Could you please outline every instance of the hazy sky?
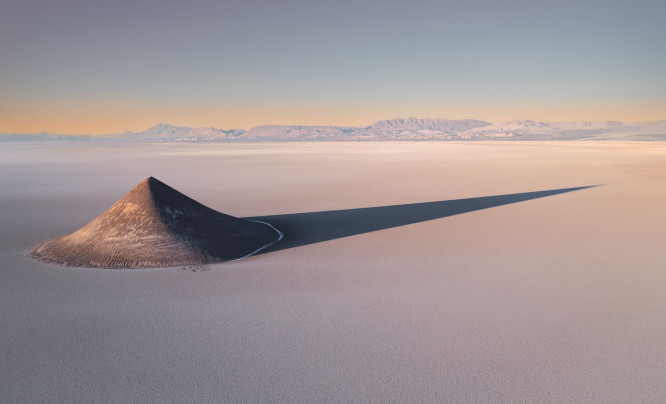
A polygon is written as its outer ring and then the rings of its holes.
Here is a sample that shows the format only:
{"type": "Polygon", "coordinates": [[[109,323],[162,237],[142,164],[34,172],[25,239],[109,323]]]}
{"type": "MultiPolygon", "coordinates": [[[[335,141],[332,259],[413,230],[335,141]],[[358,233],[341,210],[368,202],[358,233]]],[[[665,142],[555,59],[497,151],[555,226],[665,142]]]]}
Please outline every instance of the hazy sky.
{"type": "Polygon", "coordinates": [[[124,1],[0,0],[0,132],[30,132],[101,133],[143,129],[157,122],[185,125],[247,128],[260,124],[318,124],[363,125],[375,120],[409,116],[482,119],[494,122],[513,119],[560,120],[666,120],[666,1],[564,1],[473,1],[346,1],[252,1],[124,1]]]}

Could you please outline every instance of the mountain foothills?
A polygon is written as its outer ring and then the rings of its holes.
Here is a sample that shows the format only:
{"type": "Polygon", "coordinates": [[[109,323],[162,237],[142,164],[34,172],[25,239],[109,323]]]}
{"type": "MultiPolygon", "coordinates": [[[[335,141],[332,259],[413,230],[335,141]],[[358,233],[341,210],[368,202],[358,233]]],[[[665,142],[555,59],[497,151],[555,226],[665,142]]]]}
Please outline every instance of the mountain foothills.
{"type": "Polygon", "coordinates": [[[46,133],[26,134],[16,134],[0,133],[0,141],[95,141],[136,142],[223,142],[227,141],[242,142],[265,141],[379,141],[402,140],[614,140],[666,140],[666,121],[624,123],[615,121],[541,122],[526,120],[509,121],[492,124],[488,122],[469,119],[458,120],[438,119],[410,118],[378,121],[369,126],[360,127],[282,125],[265,125],[255,127],[247,131],[242,129],[232,129],[226,130],[210,127],[188,127],[159,124],[140,132],[131,132],[103,135],[70,135],[46,133]]]}

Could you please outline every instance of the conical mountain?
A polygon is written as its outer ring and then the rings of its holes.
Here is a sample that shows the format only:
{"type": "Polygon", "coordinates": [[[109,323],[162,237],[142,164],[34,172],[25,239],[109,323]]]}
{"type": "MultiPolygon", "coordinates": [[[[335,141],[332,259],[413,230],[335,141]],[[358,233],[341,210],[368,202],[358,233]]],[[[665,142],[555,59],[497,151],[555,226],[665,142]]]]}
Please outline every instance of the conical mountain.
{"type": "Polygon", "coordinates": [[[265,223],[236,218],[216,211],[205,206],[150,176],[140,183],[104,213],[74,233],[46,241],[35,246],[29,253],[32,257],[49,262],[73,266],[113,268],[143,268],[201,264],[239,259],[248,256],[278,241],[283,236],[275,228],[265,223]]]}

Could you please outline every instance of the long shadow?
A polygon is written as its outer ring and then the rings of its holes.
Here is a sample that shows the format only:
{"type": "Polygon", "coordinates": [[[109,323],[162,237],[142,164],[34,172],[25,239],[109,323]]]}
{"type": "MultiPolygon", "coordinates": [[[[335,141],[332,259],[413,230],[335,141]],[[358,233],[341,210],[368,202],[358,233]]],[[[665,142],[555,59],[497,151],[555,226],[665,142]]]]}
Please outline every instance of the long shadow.
{"type": "Polygon", "coordinates": [[[501,195],[442,201],[339,210],[275,215],[246,218],[256,220],[264,221],[271,224],[284,233],[283,240],[261,252],[261,254],[372,232],[446,217],[469,212],[575,191],[598,186],[597,185],[501,195]]]}

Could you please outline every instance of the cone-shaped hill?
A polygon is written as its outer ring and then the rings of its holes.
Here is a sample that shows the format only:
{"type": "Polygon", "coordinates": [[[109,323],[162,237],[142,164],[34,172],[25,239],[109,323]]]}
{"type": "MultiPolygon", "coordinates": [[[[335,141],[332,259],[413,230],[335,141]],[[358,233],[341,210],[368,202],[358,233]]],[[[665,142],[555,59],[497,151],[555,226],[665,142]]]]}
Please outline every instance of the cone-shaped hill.
{"type": "Polygon", "coordinates": [[[104,213],[74,233],[43,242],[32,248],[30,256],[44,261],[72,266],[112,268],[140,268],[203,264],[238,259],[251,255],[281,239],[282,234],[271,226],[265,223],[236,218],[213,210],[188,197],[154,178],[150,177],[140,183],[104,213]]]}

